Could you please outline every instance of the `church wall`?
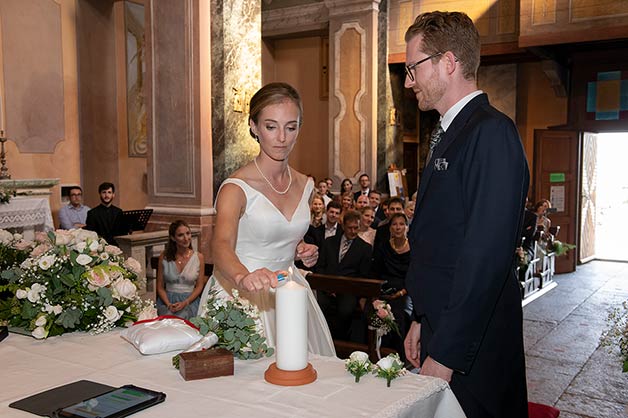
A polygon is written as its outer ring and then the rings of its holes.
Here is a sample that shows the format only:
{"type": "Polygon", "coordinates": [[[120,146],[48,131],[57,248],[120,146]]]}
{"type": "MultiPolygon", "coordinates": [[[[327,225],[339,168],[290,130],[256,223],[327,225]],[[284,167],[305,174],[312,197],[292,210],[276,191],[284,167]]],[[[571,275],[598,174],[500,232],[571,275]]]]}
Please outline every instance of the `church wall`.
{"type": "Polygon", "coordinates": [[[322,40],[320,36],[275,40],[265,40],[262,57],[262,76],[264,83],[275,81],[282,81],[293,85],[299,92],[302,98],[304,110],[304,122],[296,145],[290,157],[290,163],[296,169],[306,174],[310,174],[319,179],[329,176],[328,155],[329,150],[328,129],[329,124],[328,115],[328,101],[326,97],[321,97],[322,83],[326,80],[321,73],[321,54],[322,40]]]}
{"type": "Polygon", "coordinates": [[[545,129],[552,126],[564,125],[567,121],[567,98],[556,96],[548,78],[543,73],[540,62],[518,64],[517,91],[517,112],[516,123],[525,148],[530,169],[533,167],[534,129],[545,129]]]}
{"type": "Polygon", "coordinates": [[[7,0],[0,3],[0,109],[0,126],[9,140],[5,145],[9,172],[13,179],[40,178],[60,178],[60,185],[53,187],[50,202],[56,224],[56,214],[61,205],[60,186],[81,183],[77,91],[77,68],[75,0],[34,0],[26,2],[18,0],[7,0]]]}

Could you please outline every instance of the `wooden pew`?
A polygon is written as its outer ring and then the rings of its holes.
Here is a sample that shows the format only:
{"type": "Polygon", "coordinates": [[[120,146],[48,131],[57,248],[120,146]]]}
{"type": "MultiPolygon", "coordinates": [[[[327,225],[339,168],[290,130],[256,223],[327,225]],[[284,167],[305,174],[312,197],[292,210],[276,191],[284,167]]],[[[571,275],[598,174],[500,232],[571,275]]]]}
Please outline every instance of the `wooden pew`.
{"type": "MultiPolygon", "coordinates": [[[[310,273],[306,277],[312,289],[333,293],[342,293],[355,295],[359,298],[363,297],[369,300],[379,298],[384,281],[376,279],[310,273]]],[[[363,344],[349,341],[339,340],[333,340],[338,358],[348,358],[353,351],[363,351],[369,354],[369,358],[375,362],[378,360],[376,350],[376,334],[374,330],[368,330],[367,337],[367,344],[363,344]]],[[[386,355],[392,350],[382,349],[382,356],[386,355]]]]}

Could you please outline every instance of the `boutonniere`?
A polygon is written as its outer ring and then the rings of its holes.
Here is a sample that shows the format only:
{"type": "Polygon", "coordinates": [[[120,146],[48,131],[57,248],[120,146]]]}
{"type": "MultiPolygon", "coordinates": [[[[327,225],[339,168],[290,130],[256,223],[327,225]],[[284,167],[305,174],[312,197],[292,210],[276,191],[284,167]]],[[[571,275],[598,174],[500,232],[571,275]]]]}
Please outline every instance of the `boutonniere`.
{"type": "Polygon", "coordinates": [[[387,387],[389,387],[392,380],[404,374],[408,371],[404,367],[400,359],[398,354],[394,353],[396,354],[391,354],[379,360],[374,368],[373,373],[378,377],[387,379],[387,387]]]}
{"type": "Polygon", "coordinates": [[[360,351],[354,351],[350,356],[345,362],[345,366],[347,371],[352,374],[355,378],[355,382],[358,383],[361,377],[367,374],[371,371],[373,366],[369,359],[368,354],[364,352],[360,351]]]}

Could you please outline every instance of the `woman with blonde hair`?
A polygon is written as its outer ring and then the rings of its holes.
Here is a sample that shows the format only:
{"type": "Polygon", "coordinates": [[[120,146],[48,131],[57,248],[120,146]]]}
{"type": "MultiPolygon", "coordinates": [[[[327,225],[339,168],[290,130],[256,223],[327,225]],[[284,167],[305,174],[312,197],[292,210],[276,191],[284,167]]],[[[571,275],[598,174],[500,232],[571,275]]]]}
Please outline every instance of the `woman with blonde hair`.
{"type": "Polygon", "coordinates": [[[325,207],[324,200],[322,196],[318,194],[313,196],[310,206],[310,225],[313,227],[317,227],[321,225],[325,222],[325,207]]]}

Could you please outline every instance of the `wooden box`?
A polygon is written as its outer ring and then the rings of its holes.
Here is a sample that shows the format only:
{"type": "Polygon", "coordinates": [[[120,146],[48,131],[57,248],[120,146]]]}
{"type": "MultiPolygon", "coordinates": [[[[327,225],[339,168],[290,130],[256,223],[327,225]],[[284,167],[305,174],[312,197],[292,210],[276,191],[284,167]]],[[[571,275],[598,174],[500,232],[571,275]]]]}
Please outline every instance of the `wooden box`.
{"type": "Polygon", "coordinates": [[[213,377],[234,375],[234,358],[231,352],[222,348],[214,348],[206,350],[194,352],[182,353],[180,355],[179,372],[186,381],[213,377]]]}

